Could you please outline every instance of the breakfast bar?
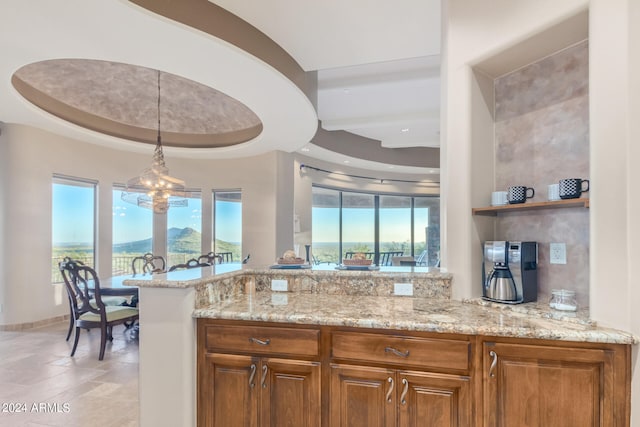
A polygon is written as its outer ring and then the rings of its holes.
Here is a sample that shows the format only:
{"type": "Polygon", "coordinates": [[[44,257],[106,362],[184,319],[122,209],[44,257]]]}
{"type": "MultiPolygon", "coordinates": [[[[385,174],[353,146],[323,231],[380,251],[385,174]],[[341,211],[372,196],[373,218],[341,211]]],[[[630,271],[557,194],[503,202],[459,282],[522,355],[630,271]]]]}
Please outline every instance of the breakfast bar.
{"type": "MultiPolygon", "coordinates": [[[[484,383],[484,393],[497,393],[483,371],[499,369],[502,381],[511,368],[508,357],[525,357],[520,351],[546,352],[560,366],[572,366],[578,363],[567,350],[579,355],[581,364],[595,357],[584,369],[605,366],[604,374],[615,375],[617,392],[625,393],[630,386],[630,347],[639,342],[637,337],[626,332],[599,327],[589,319],[587,311],[567,313],[549,309],[545,303],[507,305],[475,300],[458,301],[450,299],[452,274],[424,267],[390,267],[372,271],[340,271],[333,268],[291,269],[249,268],[245,266],[217,265],[129,280],[125,284],[140,289],[140,403],[141,425],[196,425],[196,413],[200,424],[211,423],[211,411],[202,400],[212,398],[205,390],[197,393],[198,385],[209,385],[215,365],[232,354],[242,358],[271,355],[298,360],[326,368],[329,362],[333,367],[355,360],[341,345],[348,345],[351,351],[365,351],[357,362],[398,368],[427,369],[412,359],[430,353],[432,361],[452,357],[456,362],[450,366],[448,362],[428,367],[438,376],[453,374],[468,380],[464,393],[478,392],[484,383]],[[312,339],[305,335],[303,348],[313,354],[296,355],[296,338],[302,331],[310,331],[312,339]],[[376,359],[375,351],[382,344],[368,341],[372,337],[391,340],[387,352],[376,359]],[[206,359],[216,363],[195,368],[206,359]],[[442,353],[430,350],[442,346],[442,353]],[[424,349],[420,343],[430,343],[424,349]]],[[[593,386],[606,394],[608,405],[598,417],[613,417],[614,412],[628,413],[627,400],[608,395],[614,391],[593,386]]],[[[572,380],[583,378],[582,367],[566,376],[572,380]]],[[[458,416],[464,418],[472,413],[465,401],[458,416]]],[[[245,374],[249,375],[256,365],[247,363],[245,374]]],[[[341,406],[337,403],[332,406],[330,417],[341,406]]],[[[491,411],[491,405],[485,403],[484,412],[491,411]]]]}

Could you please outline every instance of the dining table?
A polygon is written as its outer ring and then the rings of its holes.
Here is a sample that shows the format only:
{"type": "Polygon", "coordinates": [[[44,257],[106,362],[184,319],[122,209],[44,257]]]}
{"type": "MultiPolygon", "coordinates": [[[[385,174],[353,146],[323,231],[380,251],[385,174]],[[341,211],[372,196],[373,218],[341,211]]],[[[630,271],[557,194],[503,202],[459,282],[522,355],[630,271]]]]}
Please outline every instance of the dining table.
{"type": "MultiPolygon", "coordinates": [[[[126,280],[135,279],[139,279],[145,276],[151,278],[151,274],[130,274],[126,275],[121,275],[100,279],[100,287],[101,295],[120,296],[127,296],[138,297],[138,287],[126,286],[122,283],[126,280]]],[[[93,288],[91,281],[89,284],[89,289],[93,288]]]]}
{"type": "MultiPolygon", "coordinates": [[[[151,274],[146,273],[142,274],[137,274],[119,275],[106,278],[100,279],[100,291],[102,296],[120,296],[131,297],[130,301],[122,305],[127,305],[133,307],[137,307],[139,299],[138,298],[138,287],[132,286],[125,286],[123,281],[128,280],[135,279],[139,280],[145,278],[151,279],[151,274]]],[[[130,338],[134,339],[138,339],[140,328],[139,322],[135,321],[132,325],[127,326],[130,338]]],[[[88,286],[90,290],[93,288],[93,281],[89,281],[88,286]]]]}

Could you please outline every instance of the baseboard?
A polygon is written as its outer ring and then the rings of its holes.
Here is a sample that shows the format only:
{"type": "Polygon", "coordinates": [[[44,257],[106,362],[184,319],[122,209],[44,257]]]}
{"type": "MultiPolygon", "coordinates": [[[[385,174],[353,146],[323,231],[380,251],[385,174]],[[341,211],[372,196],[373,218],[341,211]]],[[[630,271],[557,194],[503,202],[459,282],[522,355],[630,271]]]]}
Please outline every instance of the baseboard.
{"type": "Polygon", "coordinates": [[[70,316],[69,314],[41,320],[40,321],[21,323],[4,325],[0,325],[0,331],[22,331],[40,327],[46,326],[64,321],[68,321],[70,316]]]}

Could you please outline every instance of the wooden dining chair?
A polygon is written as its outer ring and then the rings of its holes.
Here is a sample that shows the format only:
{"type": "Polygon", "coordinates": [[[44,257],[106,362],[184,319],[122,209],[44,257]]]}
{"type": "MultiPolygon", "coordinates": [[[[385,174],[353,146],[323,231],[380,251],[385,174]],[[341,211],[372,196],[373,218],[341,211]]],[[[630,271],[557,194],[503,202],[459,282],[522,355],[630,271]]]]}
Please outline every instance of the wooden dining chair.
{"type": "Polygon", "coordinates": [[[212,265],[212,264],[205,262],[201,262],[198,260],[194,258],[192,258],[185,263],[179,264],[174,265],[170,267],[168,271],[171,272],[176,270],[187,269],[202,267],[207,267],[212,265]]]}
{"type": "Polygon", "coordinates": [[[201,255],[198,257],[197,261],[201,263],[207,263],[211,265],[215,264],[216,263],[220,264],[224,261],[222,255],[215,254],[214,252],[209,252],[209,253],[201,255]]]}
{"type": "Polygon", "coordinates": [[[165,273],[166,263],[164,257],[150,253],[145,253],[144,255],[135,257],[133,258],[131,266],[132,266],[132,271],[134,275],[139,273],[148,274],[165,273]]]}
{"type": "MultiPolygon", "coordinates": [[[[115,296],[103,296],[102,299],[104,304],[108,306],[118,306],[126,304],[128,301],[127,297],[113,295],[115,296]]],[[[75,323],[74,314],[74,310],[73,303],[71,295],[67,292],[69,305],[70,314],[69,319],[69,325],[66,340],[67,341],[69,340],[74,328],[75,323]]],[[[68,262],[72,261],[80,265],[84,265],[83,261],[75,260],[69,257],[64,257],[62,262],[68,262]]]]}
{"type": "Polygon", "coordinates": [[[96,273],[92,268],[73,261],[62,261],[59,266],[71,304],[75,328],[74,344],[70,356],[74,356],[78,345],[81,329],[101,328],[101,338],[99,360],[103,360],[107,339],[113,341],[112,331],[114,326],[127,323],[131,324],[139,318],[139,313],[137,308],[126,306],[106,306],[102,299],[99,279],[96,273]],[[91,293],[89,283],[93,284],[91,293]]]}

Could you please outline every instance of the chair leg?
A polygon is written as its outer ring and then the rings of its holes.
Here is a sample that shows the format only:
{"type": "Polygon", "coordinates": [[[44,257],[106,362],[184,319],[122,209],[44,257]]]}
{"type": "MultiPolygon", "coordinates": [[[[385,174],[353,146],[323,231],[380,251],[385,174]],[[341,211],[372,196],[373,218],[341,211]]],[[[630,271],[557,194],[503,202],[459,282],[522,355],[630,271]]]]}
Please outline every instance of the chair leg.
{"type": "Polygon", "coordinates": [[[69,341],[71,334],[73,330],[74,324],[74,319],[72,314],[70,317],[68,332],[66,337],[66,341],[69,341]]]}
{"type": "Polygon", "coordinates": [[[79,340],[79,339],[81,328],[77,327],[76,326],[75,331],[74,342],[72,351],[70,355],[72,357],[74,356],[79,340]]]}
{"type": "Polygon", "coordinates": [[[107,336],[107,328],[101,328],[101,340],[100,347],[99,360],[103,360],[105,351],[107,336]]]}
{"type": "Polygon", "coordinates": [[[108,334],[108,337],[109,341],[113,341],[112,330],[113,330],[113,326],[108,326],[107,330],[108,334]]]}

